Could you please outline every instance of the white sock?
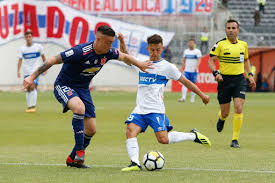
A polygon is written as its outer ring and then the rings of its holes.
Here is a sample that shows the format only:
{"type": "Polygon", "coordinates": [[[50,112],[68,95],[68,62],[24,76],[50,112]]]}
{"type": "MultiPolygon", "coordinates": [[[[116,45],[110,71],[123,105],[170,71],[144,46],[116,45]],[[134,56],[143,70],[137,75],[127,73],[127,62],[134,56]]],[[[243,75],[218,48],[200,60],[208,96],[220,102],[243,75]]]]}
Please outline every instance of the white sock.
{"type": "Polygon", "coordinates": [[[195,99],[196,94],[193,92],[191,92],[191,101],[193,101],[194,103],[195,99]]]}
{"type": "Polygon", "coordinates": [[[169,144],[182,142],[187,140],[194,141],[196,137],[197,136],[193,133],[187,133],[181,132],[173,131],[168,133],[169,144]]]}
{"type": "Polygon", "coordinates": [[[136,137],[132,137],[134,138],[130,138],[126,140],[126,145],[128,153],[129,158],[130,156],[131,161],[132,161],[138,164],[139,165],[140,165],[139,160],[139,149],[138,142],[136,137]]]}
{"type": "Polygon", "coordinates": [[[30,92],[26,92],[26,96],[27,106],[30,107],[31,107],[31,101],[30,92]]]}
{"type": "Polygon", "coordinates": [[[31,102],[30,101],[31,106],[36,106],[37,96],[37,90],[35,89],[31,91],[30,94],[30,100],[31,102]]]}
{"type": "Polygon", "coordinates": [[[182,86],[182,98],[185,99],[186,99],[187,89],[183,84],[182,86]]]}

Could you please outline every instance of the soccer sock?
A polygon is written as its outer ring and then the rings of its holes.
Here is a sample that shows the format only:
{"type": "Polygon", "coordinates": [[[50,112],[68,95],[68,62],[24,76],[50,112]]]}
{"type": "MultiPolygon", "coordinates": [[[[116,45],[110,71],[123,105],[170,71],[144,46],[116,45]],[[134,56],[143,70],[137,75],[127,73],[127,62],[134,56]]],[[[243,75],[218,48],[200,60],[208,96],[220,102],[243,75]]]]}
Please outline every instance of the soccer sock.
{"type": "Polygon", "coordinates": [[[138,142],[136,137],[132,137],[134,138],[130,138],[126,140],[126,145],[129,158],[130,156],[131,161],[132,161],[138,164],[139,165],[140,165],[139,160],[139,149],[138,142]]]}
{"type": "Polygon", "coordinates": [[[76,154],[76,151],[85,149],[84,148],[84,118],[84,114],[79,114],[73,113],[72,125],[73,127],[75,141],[75,145],[70,155],[70,156],[73,160],[76,154]]]}
{"type": "Polygon", "coordinates": [[[31,98],[30,100],[31,96],[30,98],[30,92],[26,92],[26,99],[28,108],[31,107],[31,101],[30,103],[31,98]]]}
{"type": "Polygon", "coordinates": [[[89,146],[92,136],[87,136],[89,135],[84,134],[84,149],[85,149],[89,146]]]}
{"type": "Polygon", "coordinates": [[[225,121],[226,119],[227,118],[223,118],[221,114],[221,111],[219,111],[218,115],[220,120],[225,121]]]}
{"type": "Polygon", "coordinates": [[[33,106],[31,107],[36,106],[37,96],[37,90],[35,89],[31,91],[30,94],[30,106],[33,106]]]}
{"type": "Polygon", "coordinates": [[[182,98],[185,99],[186,99],[187,89],[183,84],[182,86],[182,98]]]}
{"type": "Polygon", "coordinates": [[[191,100],[193,100],[194,102],[196,94],[193,92],[191,92],[191,100]]]}
{"type": "Polygon", "coordinates": [[[240,114],[235,113],[234,115],[233,122],[233,136],[232,140],[238,140],[240,132],[241,127],[243,122],[243,115],[242,113],[240,114]]]}
{"type": "Polygon", "coordinates": [[[193,133],[187,133],[181,132],[173,131],[168,133],[169,144],[177,143],[182,142],[187,140],[194,141],[196,139],[196,135],[193,133]]]}

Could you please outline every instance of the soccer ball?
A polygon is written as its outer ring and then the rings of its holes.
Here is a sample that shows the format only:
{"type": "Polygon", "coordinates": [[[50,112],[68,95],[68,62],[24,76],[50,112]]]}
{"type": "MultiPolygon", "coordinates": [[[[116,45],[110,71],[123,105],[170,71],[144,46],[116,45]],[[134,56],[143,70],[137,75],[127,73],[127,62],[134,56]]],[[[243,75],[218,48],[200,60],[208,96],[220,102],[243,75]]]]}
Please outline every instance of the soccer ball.
{"type": "Polygon", "coordinates": [[[159,169],[162,169],[164,165],[165,162],[164,157],[160,152],[156,151],[152,151],[150,152],[149,152],[144,155],[143,164],[147,170],[152,171],[159,169]]]}

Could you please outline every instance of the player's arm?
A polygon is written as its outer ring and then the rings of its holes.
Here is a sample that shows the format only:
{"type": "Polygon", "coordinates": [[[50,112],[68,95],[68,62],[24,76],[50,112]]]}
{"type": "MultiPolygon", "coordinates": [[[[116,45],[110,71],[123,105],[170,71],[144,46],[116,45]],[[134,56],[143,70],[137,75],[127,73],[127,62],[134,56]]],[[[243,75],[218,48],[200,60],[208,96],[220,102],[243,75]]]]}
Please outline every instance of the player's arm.
{"type": "Polygon", "coordinates": [[[183,72],[185,67],[186,59],[187,58],[183,58],[181,67],[180,71],[183,72]]]}
{"type": "Polygon", "coordinates": [[[118,60],[122,61],[129,65],[134,65],[138,67],[141,71],[149,73],[148,72],[144,70],[148,69],[152,69],[152,61],[147,61],[141,62],[137,60],[133,57],[127,54],[123,53],[119,51],[119,55],[118,60]]]}
{"type": "Polygon", "coordinates": [[[24,59],[20,58],[19,58],[17,66],[17,77],[20,78],[21,76],[20,69],[21,71],[22,60],[24,59]]]}
{"type": "Polygon", "coordinates": [[[129,54],[129,52],[128,51],[125,43],[123,34],[119,33],[118,34],[118,39],[120,42],[120,50],[122,53],[129,54]]]}
{"type": "Polygon", "coordinates": [[[186,79],[184,75],[180,75],[182,76],[177,80],[193,92],[197,94],[202,100],[204,104],[205,104],[209,103],[210,99],[210,97],[209,96],[204,94],[197,86],[187,79],[186,79]]]}
{"type": "Polygon", "coordinates": [[[249,77],[248,80],[249,78],[250,84],[250,85],[253,89],[256,88],[256,84],[252,73],[251,72],[251,68],[250,61],[248,58],[244,60],[244,67],[245,73],[247,73],[249,77]]]}
{"type": "Polygon", "coordinates": [[[47,60],[45,62],[44,61],[42,65],[38,67],[36,71],[29,76],[30,77],[25,78],[23,85],[25,89],[29,88],[35,79],[42,73],[46,71],[52,66],[56,64],[60,64],[63,63],[61,56],[62,55],[58,55],[54,57],[51,57],[47,60]]]}
{"type": "Polygon", "coordinates": [[[197,60],[197,63],[195,71],[196,69],[196,72],[198,72],[199,66],[201,62],[201,58],[200,56],[197,60]]]}
{"type": "Polygon", "coordinates": [[[216,70],[216,67],[215,62],[218,58],[217,56],[213,55],[210,54],[209,61],[208,60],[208,65],[215,78],[215,80],[219,82],[223,81],[222,75],[221,75],[219,71],[216,70]]]}

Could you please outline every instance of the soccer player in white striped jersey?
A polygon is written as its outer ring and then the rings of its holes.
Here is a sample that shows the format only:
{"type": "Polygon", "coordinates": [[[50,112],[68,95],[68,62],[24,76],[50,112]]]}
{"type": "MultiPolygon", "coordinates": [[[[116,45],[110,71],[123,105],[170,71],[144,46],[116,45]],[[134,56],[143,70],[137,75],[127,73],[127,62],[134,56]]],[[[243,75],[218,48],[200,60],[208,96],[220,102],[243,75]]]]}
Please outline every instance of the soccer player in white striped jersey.
{"type": "MultiPolygon", "coordinates": [[[[24,33],[26,44],[21,47],[20,50],[18,63],[17,70],[17,77],[20,78],[21,76],[21,71],[20,73],[22,62],[23,64],[23,68],[24,78],[28,77],[31,74],[40,66],[41,62],[41,57],[44,63],[46,60],[42,45],[35,43],[33,43],[32,38],[33,40],[32,31],[29,30],[24,33]]],[[[30,88],[26,90],[26,98],[28,109],[27,107],[26,112],[36,112],[37,92],[38,81],[38,77],[32,84],[30,88]]]]}
{"type": "MultiPolygon", "coordinates": [[[[162,37],[156,34],[151,36],[147,39],[150,61],[153,61],[153,69],[147,69],[148,73],[139,70],[139,81],[136,101],[137,105],[126,121],[127,126],[126,135],[127,139],[126,144],[127,149],[131,162],[129,166],[122,169],[122,171],[139,171],[142,169],[139,161],[139,148],[137,138],[138,134],[146,131],[149,124],[154,131],[158,142],[162,144],[170,144],[182,142],[188,140],[209,146],[212,145],[208,138],[200,133],[195,128],[188,133],[175,131],[171,131],[173,127],[171,126],[168,118],[165,113],[165,108],[163,99],[164,89],[169,79],[177,80],[201,97],[203,103],[207,104],[210,100],[209,96],[205,95],[199,88],[190,81],[184,77],[176,67],[176,66],[161,58],[161,54],[163,50],[163,46],[162,37]]],[[[121,40],[120,43],[124,43],[121,40]]]]}
{"type": "MultiPolygon", "coordinates": [[[[189,80],[195,84],[197,79],[198,69],[201,61],[201,57],[202,55],[200,50],[196,48],[195,47],[195,40],[191,39],[190,39],[188,43],[188,49],[184,50],[184,54],[183,56],[184,58],[182,62],[182,71],[184,68],[184,76],[189,80]]],[[[181,102],[183,102],[186,100],[187,90],[187,89],[183,84],[182,89],[182,97],[177,101],[181,102]]],[[[195,95],[197,95],[193,92],[191,92],[191,100],[190,98],[191,103],[195,102],[195,95]]]]}

